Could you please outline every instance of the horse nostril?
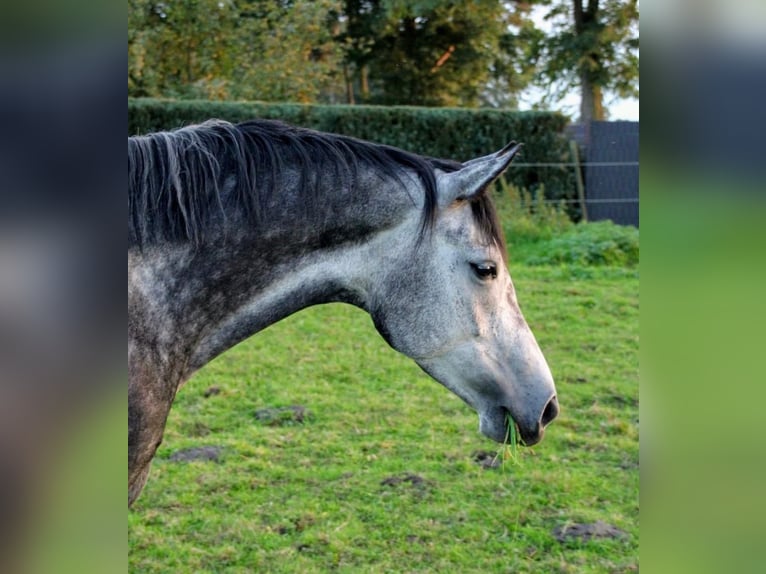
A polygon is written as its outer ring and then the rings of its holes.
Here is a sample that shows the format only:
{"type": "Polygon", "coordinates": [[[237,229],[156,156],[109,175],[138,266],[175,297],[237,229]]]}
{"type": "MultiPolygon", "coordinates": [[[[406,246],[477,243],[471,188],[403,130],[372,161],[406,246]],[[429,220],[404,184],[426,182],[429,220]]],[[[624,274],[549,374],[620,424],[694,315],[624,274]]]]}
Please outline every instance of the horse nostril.
{"type": "Polygon", "coordinates": [[[546,406],[542,414],[541,419],[541,423],[544,428],[558,416],[559,412],[559,408],[556,395],[554,395],[549,401],[546,406]]]}

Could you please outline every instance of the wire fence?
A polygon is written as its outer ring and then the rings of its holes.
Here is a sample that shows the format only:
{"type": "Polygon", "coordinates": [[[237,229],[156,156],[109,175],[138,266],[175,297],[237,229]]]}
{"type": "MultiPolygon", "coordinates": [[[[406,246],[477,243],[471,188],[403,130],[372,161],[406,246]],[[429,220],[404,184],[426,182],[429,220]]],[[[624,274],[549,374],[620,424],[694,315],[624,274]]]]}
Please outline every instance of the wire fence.
{"type": "MultiPolygon", "coordinates": [[[[585,198],[584,202],[596,204],[603,203],[639,203],[639,198],[605,198],[589,199],[585,198]]],[[[569,204],[578,204],[583,202],[580,199],[532,199],[531,203],[541,203],[558,204],[562,203],[569,204]]]]}
{"type": "Polygon", "coordinates": [[[529,205],[562,205],[569,216],[577,220],[594,221],[608,219],[619,224],[639,226],[639,122],[625,121],[594,121],[585,126],[578,124],[571,125],[567,131],[570,150],[569,155],[550,158],[566,161],[535,161],[533,157],[526,158],[522,155],[519,161],[510,164],[509,170],[532,170],[528,171],[517,171],[514,180],[522,179],[530,181],[527,191],[532,191],[532,197],[523,201],[529,205]],[[551,181],[551,193],[540,191],[551,181]],[[571,174],[573,179],[574,190],[569,189],[570,181],[565,181],[571,174]]]}
{"type": "Polygon", "coordinates": [[[512,168],[525,167],[600,167],[639,166],[639,161],[631,161],[629,162],[583,162],[579,163],[575,162],[564,162],[542,163],[512,163],[510,167],[512,168]]]}
{"type": "MultiPolygon", "coordinates": [[[[581,205],[583,217],[593,221],[609,219],[616,223],[639,226],[639,123],[624,121],[595,121],[586,125],[574,125],[569,131],[572,162],[561,162],[559,167],[574,169],[578,188],[578,198],[567,202],[581,205]]],[[[533,169],[532,165],[545,163],[531,161],[524,166],[533,169]]]]}
{"type": "MultiPolygon", "coordinates": [[[[639,161],[598,161],[594,162],[517,162],[511,163],[510,168],[548,168],[555,167],[578,168],[601,167],[639,167],[639,161]]],[[[639,197],[613,197],[587,198],[583,200],[579,199],[547,199],[537,198],[531,201],[536,203],[555,204],[582,204],[583,202],[587,204],[635,204],[639,203],[639,197]]]]}

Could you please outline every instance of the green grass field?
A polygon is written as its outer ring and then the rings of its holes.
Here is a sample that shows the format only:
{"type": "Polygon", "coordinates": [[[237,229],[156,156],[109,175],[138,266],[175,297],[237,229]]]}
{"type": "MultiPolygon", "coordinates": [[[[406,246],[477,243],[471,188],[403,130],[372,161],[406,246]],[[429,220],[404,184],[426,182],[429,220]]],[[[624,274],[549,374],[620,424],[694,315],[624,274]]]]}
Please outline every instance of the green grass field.
{"type": "Polygon", "coordinates": [[[308,309],[256,335],[207,366],[179,392],[147,486],[129,513],[129,565],[132,572],[625,572],[638,570],[638,270],[618,267],[535,267],[511,264],[520,303],[555,376],[562,411],[542,443],[495,468],[485,468],[475,460],[481,451],[498,452],[498,446],[479,434],[476,413],[383,342],[365,313],[349,306],[331,305],[308,309]],[[553,529],[600,521],[620,529],[621,536],[557,539],[553,529]],[[170,457],[182,448],[220,446],[219,461],[176,462],[170,457]],[[307,409],[301,423],[286,415],[262,421],[254,415],[259,409],[299,405],[307,409]]]}

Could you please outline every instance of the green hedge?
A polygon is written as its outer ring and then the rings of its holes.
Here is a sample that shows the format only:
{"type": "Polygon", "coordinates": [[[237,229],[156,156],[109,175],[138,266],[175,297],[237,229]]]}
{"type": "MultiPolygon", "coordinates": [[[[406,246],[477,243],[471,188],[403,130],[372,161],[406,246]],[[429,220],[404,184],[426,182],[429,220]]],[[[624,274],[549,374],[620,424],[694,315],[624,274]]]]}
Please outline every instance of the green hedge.
{"type": "MultiPolygon", "coordinates": [[[[186,100],[132,99],[128,98],[128,134],[133,135],[172,129],[214,118],[237,122],[255,118],[279,119],[291,124],[387,144],[425,155],[462,161],[498,150],[511,140],[523,142],[525,147],[514,163],[553,163],[570,161],[568,140],[564,134],[568,121],[564,115],[551,112],[512,112],[493,110],[368,106],[345,106],[219,102],[186,100]]],[[[512,165],[507,174],[508,182],[535,193],[542,188],[548,199],[571,199],[577,195],[572,167],[516,167],[512,165]]]]}

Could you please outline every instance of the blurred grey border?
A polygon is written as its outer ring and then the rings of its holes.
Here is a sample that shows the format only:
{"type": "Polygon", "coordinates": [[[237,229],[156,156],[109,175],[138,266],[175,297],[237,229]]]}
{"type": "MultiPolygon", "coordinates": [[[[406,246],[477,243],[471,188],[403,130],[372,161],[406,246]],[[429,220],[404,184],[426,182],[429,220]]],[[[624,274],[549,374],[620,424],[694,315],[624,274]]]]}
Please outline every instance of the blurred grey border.
{"type": "Polygon", "coordinates": [[[107,4],[36,2],[4,6],[0,35],[0,572],[109,572],[125,568],[127,547],[124,517],[124,482],[115,483],[114,468],[125,469],[125,435],[112,430],[125,427],[124,416],[104,426],[103,411],[117,412],[126,401],[124,355],[125,304],[124,285],[124,147],[126,79],[125,17],[107,4]],[[89,460],[78,451],[95,452],[99,439],[115,436],[112,448],[99,447],[99,460],[89,460]],[[105,501],[106,475],[120,493],[120,507],[105,501]],[[79,497],[66,484],[94,485],[79,497]],[[79,469],[73,474],[66,466],[77,458],[79,469]],[[94,531],[102,540],[94,545],[94,531]]]}
{"type": "Polygon", "coordinates": [[[641,15],[643,69],[642,80],[642,110],[644,114],[642,126],[642,150],[650,160],[687,171],[688,176],[714,177],[731,189],[739,184],[750,189],[763,189],[766,172],[766,139],[764,133],[766,119],[766,3],[756,0],[732,0],[725,3],[708,0],[669,0],[662,2],[645,2],[641,15]]]}
{"type": "Polygon", "coordinates": [[[641,185],[641,566],[647,572],[762,572],[762,533],[766,527],[766,503],[761,490],[766,478],[763,433],[763,322],[766,317],[766,301],[762,295],[766,274],[766,3],[759,1],[664,0],[644,3],[641,10],[642,80],[641,185]]]}

